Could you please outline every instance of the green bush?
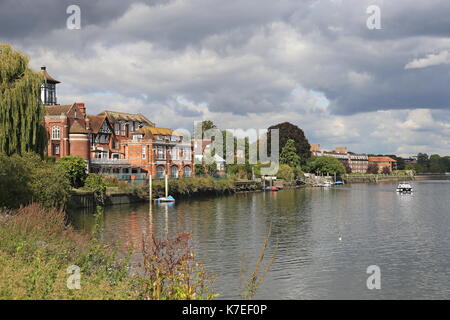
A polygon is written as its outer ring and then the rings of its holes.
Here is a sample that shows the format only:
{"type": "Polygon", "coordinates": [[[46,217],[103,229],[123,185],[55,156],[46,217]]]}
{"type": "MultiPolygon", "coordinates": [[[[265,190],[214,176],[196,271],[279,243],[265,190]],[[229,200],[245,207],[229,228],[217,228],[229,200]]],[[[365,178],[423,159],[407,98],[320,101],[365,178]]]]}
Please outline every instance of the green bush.
{"type": "MultiPolygon", "coordinates": [[[[234,192],[234,185],[232,179],[224,179],[218,180],[206,175],[205,177],[196,177],[177,179],[169,179],[169,194],[176,197],[179,196],[189,196],[206,193],[211,193],[222,194],[234,192]]],[[[133,189],[133,193],[140,197],[148,197],[148,185],[131,185],[124,189],[129,192],[133,189]]],[[[153,197],[156,198],[161,197],[165,195],[165,183],[161,180],[153,181],[153,197]]]]}
{"type": "Polygon", "coordinates": [[[90,173],[85,180],[84,184],[83,189],[91,191],[93,191],[97,203],[104,206],[106,193],[107,186],[105,182],[103,177],[97,174],[91,173],[90,173]]]}
{"type": "Polygon", "coordinates": [[[62,169],[69,180],[72,187],[77,188],[82,187],[87,176],[87,168],[86,163],[81,157],[77,156],[64,156],[55,164],[62,169]]]}
{"type": "Polygon", "coordinates": [[[27,153],[22,156],[16,155],[9,157],[0,154],[0,207],[14,208],[34,202],[39,202],[46,208],[54,206],[60,207],[65,205],[69,196],[70,184],[63,171],[52,162],[42,161],[38,155],[31,153],[27,153]]]}
{"type": "Polygon", "coordinates": [[[281,164],[278,171],[276,176],[277,176],[278,179],[282,179],[289,182],[294,180],[294,170],[289,165],[285,164],[281,164]]]}

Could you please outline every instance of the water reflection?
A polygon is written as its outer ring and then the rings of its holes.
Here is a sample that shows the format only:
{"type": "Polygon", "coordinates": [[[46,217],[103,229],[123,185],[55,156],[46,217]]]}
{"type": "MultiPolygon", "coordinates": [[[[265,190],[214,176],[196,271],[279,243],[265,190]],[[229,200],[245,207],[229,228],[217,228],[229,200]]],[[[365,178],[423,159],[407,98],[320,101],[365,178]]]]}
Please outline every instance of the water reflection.
{"type": "MultiPolygon", "coordinates": [[[[389,299],[402,298],[450,298],[449,288],[450,234],[447,230],[450,224],[449,205],[450,181],[415,181],[413,186],[415,190],[414,194],[400,195],[394,192],[395,186],[391,184],[368,185],[358,184],[327,189],[313,188],[242,194],[225,197],[185,200],[172,203],[127,205],[107,208],[104,217],[103,240],[109,242],[119,240],[123,243],[140,243],[143,235],[152,233],[160,237],[170,237],[181,232],[191,232],[194,248],[209,271],[217,274],[216,290],[225,298],[237,298],[239,293],[239,276],[244,257],[250,268],[254,264],[265,237],[271,227],[269,255],[276,251],[276,259],[265,282],[258,292],[256,298],[308,299],[313,298],[350,299],[381,298],[389,299]],[[380,265],[382,272],[382,290],[372,292],[366,288],[366,267],[373,264],[380,265]]],[[[73,214],[74,225],[89,232],[94,222],[92,214],[87,212],[77,212],[73,214]]]]}

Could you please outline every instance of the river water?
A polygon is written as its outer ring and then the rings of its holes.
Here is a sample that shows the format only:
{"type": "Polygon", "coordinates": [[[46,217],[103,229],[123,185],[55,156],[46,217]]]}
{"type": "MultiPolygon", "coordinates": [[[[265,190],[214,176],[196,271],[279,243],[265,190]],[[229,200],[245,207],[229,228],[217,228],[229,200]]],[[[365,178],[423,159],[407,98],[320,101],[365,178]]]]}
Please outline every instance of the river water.
{"type": "MultiPolygon", "coordinates": [[[[105,242],[139,243],[143,233],[151,231],[162,237],[170,237],[180,232],[189,231],[192,235],[192,243],[200,261],[204,263],[207,270],[217,276],[214,287],[222,299],[239,298],[241,268],[250,272],[255,263],[266,236],[271,228],[266,262],[274,254],[275,259],[265,280],[254,298],[263,299],[450,299],[450,180],[412,181],[415,193],[411,194],[396,194],[394,184],[355,184],[330,188],[316,188],[286,189],[276,193],[266,192],[239,194],[230,196],[183,200],[171,205],[152,205],[151,211],[148,204],[127,205],[110,207],[105,210],[102,237],[105,242]],[[366,269],[373,264],[380,268],[381,289],[368,290],[366,282],[369,276],[366,269]]],[[[91,230],[94,221],[92,213],[74,212],[72,220],[77,229],[91,230]]]]}

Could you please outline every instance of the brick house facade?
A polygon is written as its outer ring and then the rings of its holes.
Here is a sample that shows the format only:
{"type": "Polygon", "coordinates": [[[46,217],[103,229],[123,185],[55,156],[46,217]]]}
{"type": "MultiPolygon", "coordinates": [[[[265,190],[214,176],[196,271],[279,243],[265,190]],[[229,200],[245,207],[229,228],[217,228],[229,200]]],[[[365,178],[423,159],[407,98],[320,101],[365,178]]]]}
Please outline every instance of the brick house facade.
{"type": "Polygon", "coordinates": [[[322,150],[321,149],[319,144],[311,144],[311,152],[313,156],[329,156],[333,157],[337,159],[346,166],[350,166],[351,172],[356,173],[366,173],[368,168],[369,161],[369,157],[364,154],[356,154],[348,152],[346,147],[337,147],[335,151],[331,152],[322,150]]]}
{"type": "Polygon", "coordinates": [[[163,178],[166,173],[173,178],[193,176],[194,172],[192,145],[190,139],[170,129],[162,128],[156,128],[154,123],[141,114],[135,114],[111,111],[104,111],[97,115],[87,115],[84,103],[75,103],[71,105],[56,105],[56,84],[60,82],[52,78],[43,66],[41,72],[46,80],[41,89],[51,91],[42,94],[41,98],[45,105],[46,111],[44,121],[48,136],[48,155],[58,158],[71,155],[80,157],[87,162],[89,171],[94,173],[117,176],[121,180],[146,180],[150,172],[154,178],[163,178]]]}

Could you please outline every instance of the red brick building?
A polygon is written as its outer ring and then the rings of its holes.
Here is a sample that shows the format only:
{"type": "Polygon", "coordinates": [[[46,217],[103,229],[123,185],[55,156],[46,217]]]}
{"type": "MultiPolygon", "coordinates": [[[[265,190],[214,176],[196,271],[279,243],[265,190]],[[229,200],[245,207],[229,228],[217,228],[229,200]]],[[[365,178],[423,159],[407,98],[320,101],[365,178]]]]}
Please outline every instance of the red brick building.
{"type": "Polygon", "coordinates": [[[171,129],[161,128],[156,128],[154,123],[141,114],[135,114],[111,111],[104,111],[97,115],[87,115],[84,103],[75,103],[71,105],[58,105],[56,98],[56,84],[61,83],[51,77],[43,66],[41,70],[45,80],[43,85],[41,98],[46,108],[46,113],[44,121],[48,136],[48,155],[58,158],[71,155],[82,157],[87,163],[90,172],[108,175],[114,175],[123,180],[146,180],[150,171],[154,178],[163,178],[166,173],[173,178],[193,176],[194,171],[192,145],[190,139],[171,129]]]}
{"type": "Polygon", "coordinates": [[[397,161],[389,157],[386,157],[382,156],[380,157],[369,157],[369,164],[376,164],[378,165],[378,169],[380,173],[383,172],[383,169],[386,168],[391,172],[397,169],[397,161]]]}

